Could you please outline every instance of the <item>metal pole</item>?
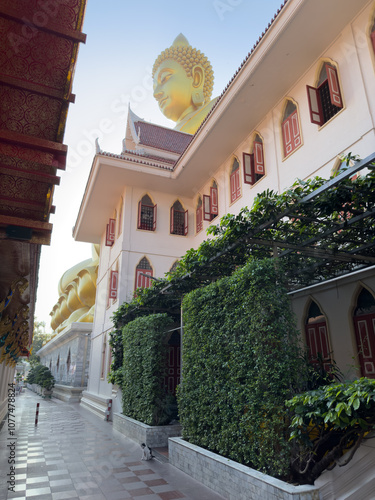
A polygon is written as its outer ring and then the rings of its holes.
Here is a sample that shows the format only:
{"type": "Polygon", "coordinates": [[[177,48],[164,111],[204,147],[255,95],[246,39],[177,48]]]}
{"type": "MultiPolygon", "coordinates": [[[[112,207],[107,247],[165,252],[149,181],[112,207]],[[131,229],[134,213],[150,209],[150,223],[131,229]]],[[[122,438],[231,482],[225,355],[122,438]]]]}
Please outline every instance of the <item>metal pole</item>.
{"type": "Polygon", "coordinates": [[[37,403],[36,410],[35,423],[35,427],[38,423],[38,419],[39,409],[39,404],[41,403],[37,403]]]}

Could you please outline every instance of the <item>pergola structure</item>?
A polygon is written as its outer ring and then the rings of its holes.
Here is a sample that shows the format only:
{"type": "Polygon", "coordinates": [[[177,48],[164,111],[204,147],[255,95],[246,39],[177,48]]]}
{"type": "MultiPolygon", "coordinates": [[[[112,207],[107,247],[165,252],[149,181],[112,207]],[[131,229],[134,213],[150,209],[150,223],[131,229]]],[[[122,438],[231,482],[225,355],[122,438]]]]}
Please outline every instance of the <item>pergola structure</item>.
{"type": "Polygon", "coordinates": [[[169,311],[178,314],[181,296],[195,288],[200,287],[229,274],[251,257],[258,258],[273,257],[279,261],[286,273],[286,285],[290,292],[371,267],[375,265],[375,153],[360,161],[351,159],[350,163],[328,181],[318,178],[305,182],[301,181],[280,195],[270,192],[259,193],[252,210],[243,209],[238,216],[228,215],[223,218],[220,225],[213,229],[214,240],[203,242],[196,252],[191,249],[189,257],[185,256],[175,272],[164,279],[155,279],[151,289],[141,289],[131,304],[120,307],[116,315],[131,320],[135,312],[141,310],[145,313],[169,311]]]}
{"type": "Polygon", "coordinates": [[[49,220],[55,209],[53,202],[54,189],[59,182],[58,170],[63,170],[66,164],[67,146],[62,143],[69,104],[74,102],[75,97],[71,91],[79,44],[87,39],[81,31],[87,0],[2,0],[0,7],[0,363],[8,366],[13,368],[19,356],[28,354],[28,349],[32,341],[33,325],[41,245],[48,245],[51,239],[52,225],[49,220]]]}

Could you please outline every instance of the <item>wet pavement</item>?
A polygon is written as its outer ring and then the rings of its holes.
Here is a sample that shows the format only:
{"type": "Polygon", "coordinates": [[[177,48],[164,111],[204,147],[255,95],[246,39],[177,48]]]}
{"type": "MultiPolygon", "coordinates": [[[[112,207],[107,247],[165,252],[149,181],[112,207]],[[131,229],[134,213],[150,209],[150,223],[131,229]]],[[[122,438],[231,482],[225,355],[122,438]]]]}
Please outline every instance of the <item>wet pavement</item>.
{"type": "Polygon", "coordinates": [[[44,399],[25,388],[23,393],[16,397],[14,414],[10,414],[10,419],[6,419],[0,433],[0,500],[10,499],[59,500],[69,499],[92,500],[175,500],[179,499],[198,500],[224,500],[220,496],[162,460],[141,461],[142,451],[139,445],[114,430],[111,422],[105,422],[78,404],[69,404],[56,399],[44,399]],[[40,402],[38,424],[35,425],[36,404],[40,402]]]}

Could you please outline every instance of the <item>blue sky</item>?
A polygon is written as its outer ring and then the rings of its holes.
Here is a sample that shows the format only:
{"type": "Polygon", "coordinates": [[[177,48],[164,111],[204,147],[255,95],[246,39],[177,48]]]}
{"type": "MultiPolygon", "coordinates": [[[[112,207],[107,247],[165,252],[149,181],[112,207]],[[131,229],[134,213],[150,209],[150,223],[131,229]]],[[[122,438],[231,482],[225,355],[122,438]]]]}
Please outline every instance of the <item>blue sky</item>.
{"type": "Polygon", "coordinates": [[[74,242],[72,233],[95,151],[94,141],[98,136],[101,149],[115,153],[120,153],[125,130],[128,102],[139,117],[158,124],[173,127],[174,123],[167,120],[160,112],[152,95],[151,69],[154,61],[161,51],[170,46],[177,35],[183,33],[191,45],[204,52],[213,66],[215,77],[213,96],[220,94],[281,5],[282,0],[196,0],[184,1],[168,0],[131,2],[122,0],[89,0],[84,21],[83,32],[87,34],[87,43],[80,46],[72,91],[76,96],[76,103],[70,105],[64,141],[69,148],[66,172],[61,172],[61,184],[56,188],[54,199],[57,213],[50,218],[54,226],[51,246],[43,247],[40,265],[36,312],[37,321],[45,321],[49,332],[49,313],[58,299],[57,288],[58,281],[66,269],[91,256],[90,244],[74,242]]]}

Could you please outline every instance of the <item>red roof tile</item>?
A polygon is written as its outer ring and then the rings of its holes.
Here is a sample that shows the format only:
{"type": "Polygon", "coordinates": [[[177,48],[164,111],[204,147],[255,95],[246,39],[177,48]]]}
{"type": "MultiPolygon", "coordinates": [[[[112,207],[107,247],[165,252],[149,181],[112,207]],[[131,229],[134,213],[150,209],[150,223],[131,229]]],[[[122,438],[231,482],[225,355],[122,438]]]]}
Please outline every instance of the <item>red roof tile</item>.
{"type": "Polygon", "coordinates": [[[192,135],[181,132],[156,125],[139,120],[134,122],[136,132],[140,140],[139,144],[180,154],[184,151],[192,139],[192,135]]]}

